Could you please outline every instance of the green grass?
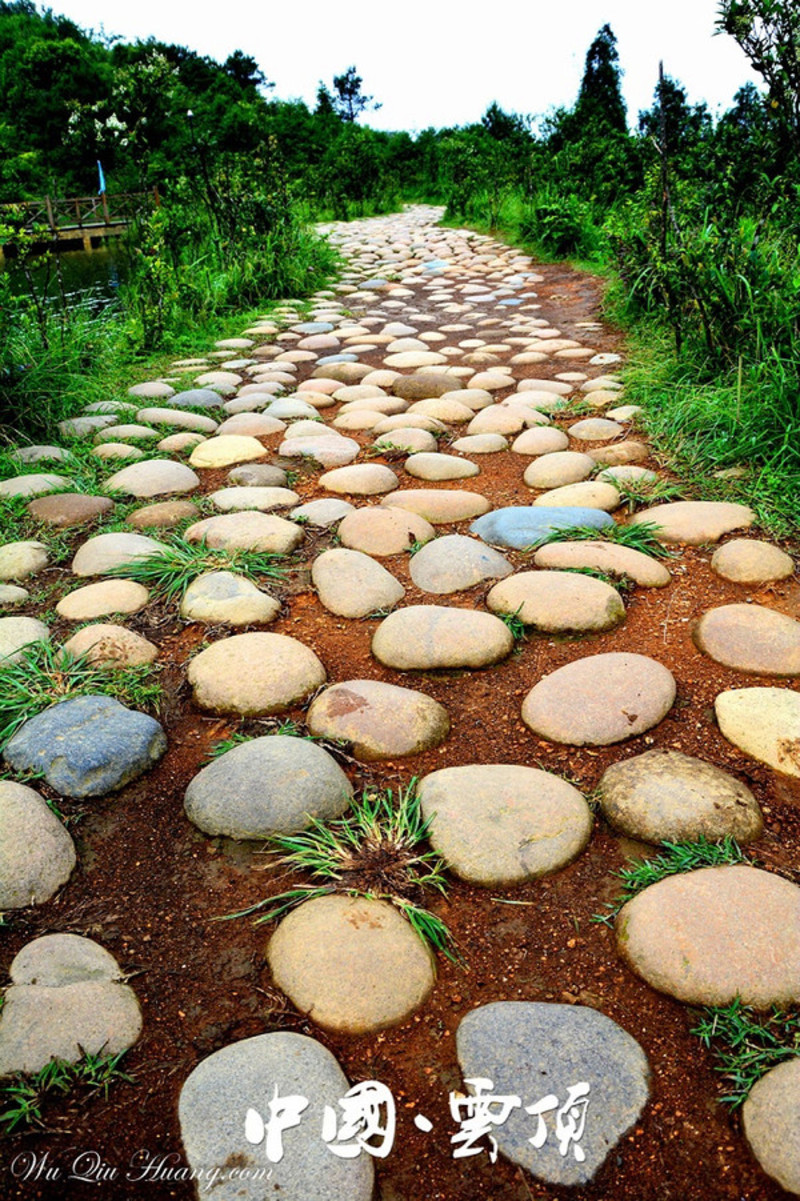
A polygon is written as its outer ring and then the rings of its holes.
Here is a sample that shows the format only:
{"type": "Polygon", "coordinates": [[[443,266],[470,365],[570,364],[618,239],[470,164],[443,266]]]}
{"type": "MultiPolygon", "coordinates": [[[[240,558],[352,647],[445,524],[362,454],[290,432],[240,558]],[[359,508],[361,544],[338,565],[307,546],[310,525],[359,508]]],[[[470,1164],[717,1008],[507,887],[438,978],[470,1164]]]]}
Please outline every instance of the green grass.
{"type": "Polygon", "coordinates": [[[507,627],[511,633],[515,642],[520,642],[527,639],[525,623],[520,616],[520,614],[524,604],[520,604],[515,612],[501,613],[495,614],[507,627]]]}
{"type": "Polygon", "coordinates": [[[278,862],[291,870],[308,872],[314,882],[281,892],[229,917],[239,917],[258,912],[257,924],[272,921],[307,900],[335,893],[388,901],[401,912],[421,939],[453,961],[460,960],[451,935],[443,921],[421,905],[425,890],[431,888],[445,896],[447,887],[443,861],[434,851],[423,849],[429,828],[421,813],[414,779],[406,789],[399,788],[396,801],[391,790],[365,792],[351,802],[349,814],[326,825],[315,818],[306,832],[272,837],[270,841],[276,853],[281,853],[278,862]]]}
{"type": "Polygon", "coordinates": [[[657,856],[639,861],[632,861],[632,865],[612,874],[622,881],[622,890],[614,901],[606,904],[607,913],[593,915],[592,920],[611,926],[621,908],[629,901],[645,889],[669,876],[693,871],[704,867],[730,865],[749,862],[745,853],[732,837],[728,836],[719,842],[712,842],[702,838],[695,842],[675,843],[666,841],[661,844],[663,850],[657,856]]]}
{"type": "Polygon", "coordinates": [[[713,1051],[715,1068],[722,1076],[727,1090],[720,1100],[734,1109],[743,1103],[755,1083],[772,1068],[789,1058],[800,1056],[800,1011],[787,1012],[774,1005],[770,1014],[757,1013],[737,998],[728,1007],[708,1007],[703,1009],[703,1016],[691,1032],[699,1038],[703,1046],[713,1051]]]}
{"type": "Polygon", "coordinates": [[[56,702],[89,694],[106,694],[135,709],[156,709],[163,692],[158,678],[159,670],[156,664],[115,668],[88,663],[87,656],[72,656],[46,642],[38,642],[25,647],[19,660],[0,669],[0,749],[4,746],[21,725],[56,702]]]}
{"type": "Polygon", "coordinates": [[[525,548],[525,553],[532,552],[547,544],[555,542],[587,540],[594,541],[604,541],[631,548],[656,558],[667,559],[676,557],[676,553],[664,545],[658,538],[659,526],[652,522],[644,522],[633,525],[616,524],[599,529],[587,526],[577,526],[554,530],[534,546],[525,548]]]}
{"type": "Polygon", "coordinates": [[[101,1054],[85,1054],[79,1062],[73,1064],[62,1060],[53,1059],[38,1072],[28,1074],[18,1073],[0,1082],[0,1106],[7,1106],[0,1114],[0,1125],[8,1135],[19,1126],[44,1128],[43,1111],[49,1098],[56,1094],[67,1095],[78,1089],[93,1095],[101,1093],[106,1100],[112,1085],[121,1081],[133,1084],[135,1079],[121,1070],[119,1066],[125,1052],[121,1052],[113,1056],[101,1054]]]}
{"type": "Polygon", "coordinates": [[[637,509],[663,503],[684,499],[686,494],[684,487],[662,479],[650,480],[646,479],[621,481],[614,484],[618,491],[621,499],[629,514],[634,513],[637,509]]]}
{"type": "Polygon", "coordinates": [[[286,578],[285,556],[273,553],[208,547],[204,541],[189,543],[179,537],[174,537],[164,553],[137,560],[108,573],[141,583],[153,592],[167,600],[181,597],[192,582],[205,573],[215,571],[231,571],[253,580],[265,577],[279,582],[286,578]]]}

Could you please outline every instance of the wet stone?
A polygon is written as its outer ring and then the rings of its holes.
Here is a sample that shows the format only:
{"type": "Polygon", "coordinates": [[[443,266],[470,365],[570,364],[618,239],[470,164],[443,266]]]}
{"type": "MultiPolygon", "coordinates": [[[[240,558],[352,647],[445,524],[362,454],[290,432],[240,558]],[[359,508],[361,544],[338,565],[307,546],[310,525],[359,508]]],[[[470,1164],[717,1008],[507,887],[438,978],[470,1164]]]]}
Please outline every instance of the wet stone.
{"type": "Polygon", "coordinates": [[[648,1100],[651,1074],[645,1052],[631,1036],[604,1014],[584,1006],[526,1002],[496,1002],[474,1009],[463,1018],[457,1030],[456,1049],[465,1082],[490,1079],[492,1093],[521,1099],[504,1123],[491,1131],[501,1154],[544,1182],[571,1187],[588,1183],[641,1115],[648,1100]],[[555,1127],[557,1111],[574,1095],[580,1113],[580,1096],[588,1096],[588,1116],[576,1145],[559,1140],[555,1127]],[[557,1102],[540,1120],[525,1111],[549,1096],[557,1102]],[[540,1122],[543,1126],[544,1145],[534,1147],[530,1140],[540,1122]],[[570,1092],[578,1084],[588,1085],[588,1092],[570,1092]],[[580,1147],[582,1159],[575,1154],[580,1147]]]}
{"type": "Polygon", "coordinates": [[[326,738],[340,739],[350,744],[349,753],[361,761],[369,762],[417,754],[437,746],[447,737],[450,726],[447,710],[436,701],[422,693],[375,680],[351,680],[336,684],[322,692],[312,703],[308,713],[308,727],[312,734],[326,738]]]}
{"type": "Polygon", "coordinates": [[[800,622],[786,615],[760,605],[732,604],[713,609],[704,614],[694,628],[693,637],[698,648],[717,662],[742,672],[766,676],[800,676],[800,622]]]}
{"type": "Polygon", "coordinates": [[[237,839],[264,839],[276,834],[287,834],[306,829],[313,819],[324,821],[340,816],[352,800],[352,788],[347,777],[330,754],[318,745],[305,739],[279,735],[270,735],[242,743],[212,761],[193,778],[186,791],[184,805],[188,819],[205,833],[214,836],[223,835],[237,839]]]}
{"type": "Polygon", "coordinates": [[[100,695],[87,695],[60,702],[25,722],[6,745],[3,758],[14,771],[42,773],[50,786],[62,795],[76,797],[98,796],[120,789],[152,767],[165,754],[167,743],[164,731],[157,721],[143,713],[127,708],[111,697],[100,695]]]}
{"type": "Polygon", "coordinates": [[[611,765],[600,780],[600,802],[604,816],[613,827],[627,837],[656,844],[666,841],[676,842],[717,841],[732,836],[741,846],[759,837],[763,829],[761,810],[750,789],[730,774],[702,760],[674,751],[654,750],[611,765]]]}
{"type": "Polygon", "coordinates": [[[476,764],[443,769],[424,776],[417,787],[424,817],[430,821],[430,841],[455,874],[469,882],[483,886],[514,885],[555,872],[577,858],[591,838],[592,818],[587,802],[573,786],[553,774],[526,766],[476,764]]]}
{"type": "Polygon", "coordinates": [[[643,655],[623,652],[588,656],[574,661],[543,677],[528,694],[522,706],[523,721],[536,734],[551,741],[575,745],[609,745],[643,733],[659,723],[671,708],[676,694],[675,680],[665,666],[643,655]]]}
{"type": "Polygon", "coordinates": [[[236,713],[248,716],[266,716],[281,712],[309,696],[326,681],[326,671],[313,651],[294,638],[270,633],[253,632],[229,637],[216,642],[198,654],[189,664],[187,678],[193,689],[195,703],[204,709],[222,713],[236,713]]]}
{"type": "Polygon", "coordinates": [[[726,1006],[738,996],[744,1004],[764,1011],[772,1005],[786,1006],[800,1001],[800,889],[786,879],[746,864],[706,868],[666,878],[642,891],[622,908],[616,920],[617,948],[633,970],[656,989],[690,1005],[726,1006]]]}
{"type": "Polygon", "coordinates": [[[396,909],[386,901],[330,895],[305,902],[283,919],[268,943],[267,956],[275,983],[285,992],[296,1007],[324,1029],[351,1034],[368,1033],[404,1022],[429,996],[436,981],[436,967],[428,947],[396,909]]]}

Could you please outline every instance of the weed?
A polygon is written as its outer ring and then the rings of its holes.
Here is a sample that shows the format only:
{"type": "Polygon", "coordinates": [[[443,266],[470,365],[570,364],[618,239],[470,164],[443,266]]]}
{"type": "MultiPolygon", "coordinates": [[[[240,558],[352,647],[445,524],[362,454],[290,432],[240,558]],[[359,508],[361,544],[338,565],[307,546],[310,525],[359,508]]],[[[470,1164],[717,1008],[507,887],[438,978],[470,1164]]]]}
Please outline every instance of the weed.
{"type": "Polygon", "coordinates": [[[643,479],[616,482],[616,486],[623,503],[631,514],[641,507],[647,507],[660,502],[667,502],[682,499],[685,495],[684,487],[662,479],[653,480],[643,479]]]}
{"type": "Polygon", "coordinates": [[[652,557],[665,559],[676,557],[675,553],[663,544],[658,538],[659,526],[652,522],[643,522],[632,525],[621,525],[616,523],[599,529],[592,527],[576,526],[552,531],[534,546],[525,548],[526,553],[552,542],[586,540],[599,541],[606,541],[638,550],[652,557]]]}
{"type": "Polygon", "coordinates": [[[595,568],[587,567],[565,567],[558,570],[586,575],[601,582],[605,583],[621,592],[626,593],[634,590],[635,582],[627,576],[613,576],[595,568]]]}
{"type": "Polygon", "coordinates": [[[404,549],[411,557],[420,551],[427,543],[425,541],[414,540],[404,549]]]}
{"type": "Polygon", "coordinates": [[[283,580],[287,574],[285,568],[279,565],[283,556],[274,553],[235,549],[209,548],[203,540],[195,544],[176,536],[166,547],[165,552],[129,563],[108,573],[137,581],[168,600],[182,596],[190,584],[204,573],[215,571],[233,571],[252,579],[265,576],[274,580],[283,580]]]}
{"type": "Polygon", "coordinates": [[[715,1068],[728,1084],[728,1091],[719,1099],[734,1109],[739,1107],[747,1097],[754,1084],[769,1070],[784,1060],[800,1055],[800,1012],[786,1012],[774,1005],[770,1015],[757,1013],[736,998],[728,1007],[704,1007],[702,1018],[690,1032],[699,1038],[704,1047],[712,1049],[715,1059],[715,1068]]]}
{"type": "Polygon", "coordinates": [[[632,866],[624,868],[613,874],[623,882],[622,891],[614,901],[606,904],[609,913],[593,915],[591,920],[611,926],[621,908],[640,892],[670,875],[686,873],[703,867],[729,865],[748,862],[745,853],[731,836],[726,836],[721,842],[712,842],[701,837],[697,842],[675,843],[665,841],[661,844],[663,851],[653,858],[633,862],[632,866]]]}
{"type": "Polygon", "coordinates": [[[523,606],[521,603],[513,613],[498,613],[496,614],[507,627],[511,633],[515,642],[520,642],[526,640],[526,635],[525,624],[520,615],[523,606]]]}
{"type": "Polygon", "coordinates": [[[0,1105],[4,1101],[8,1107],[0,1115],[0,1123],[9,1134],[20,1125],[42,1127],[42,1111],[48,1095],[70,1093],[77,1087],[83,1087],[93,1094],[101,1091],[105,1100],[113,1083],[121,1081],[133,1084],[135,1079],[122,1071],[118,1066],[125,1052],[112,1055],[84,1053],[81,1060],[73,1064],[63,1060],[53,1059],[36,1073],[18,1073],[0,1083],[0,1105]]]}
{"type": "Polygon", "coordinates": [[[0,746],[4,746],[20,726],[43,710],[60,701],[84,695],[100,693],[111,696],[135,708],[155,708],[162,697],[157,665],[151,664],[110,669],[106,666],[89,663],[86,655],[75,657],[55,648],[48,642],[31,643],[22,650],[19,660],[3,668],[0,677],[0,746]]]}
{"type": "Polygon", "coordinates": [[[384,900],[394,904],[422,939],[454,961],[460,960],[451,935],[444,922],[419,904],[427,887],[446,894],[444,864],[435,851],[419,849],[428,834],[428,822],[422,818],[415,780],[404,790],[399,788],[396,802],[392,792],[365,792],[351,803],[350,814],[326,825],[314,818],[308,830],[299,834],[274,836],[271,841],[277,852],[284,852],[277,862],[292,869],[308,871],[317,882],[298,886],[227,917],[241,917],[264,909],[256,923],[270,922],[306,900],[334,893],[384,900]]]}

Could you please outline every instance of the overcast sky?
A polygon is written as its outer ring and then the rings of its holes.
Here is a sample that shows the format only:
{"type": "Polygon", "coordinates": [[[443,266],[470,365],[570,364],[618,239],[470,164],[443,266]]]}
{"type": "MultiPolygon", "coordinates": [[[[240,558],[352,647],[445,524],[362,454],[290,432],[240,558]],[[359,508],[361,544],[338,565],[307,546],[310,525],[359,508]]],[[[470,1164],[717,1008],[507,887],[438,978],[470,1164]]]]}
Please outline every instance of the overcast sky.
{"type": "Polygon", "coordinates": [[[667,72],[686,86],[691,101],[707,100],[713,112],[728,107],[735,91],[752,75],[742,52],[728,35],[713,36],[717,0],[554,0],[507,0],[469,5],[451,0],[408,0],[391,4],[377,0],[282,0],[278,3],[232,0],[203,9],[201,0],[68,0],[47,0],[55,12],[67,14],[81,26],[132,40],[152,36],[163,42],[182,44],[222,62],[235,48],[253,56],[276,86],[274,96],[303,99],[313,105],[318,83],[355,65],[364,82],[364,91],[382,102],[382,108],[361,121],[377,128],[418,130],[477,121],[493,99],[508,111],[538,116],[559,105],[571,106],[576,98],[587,48],[602,24],[609,23],[617,36],[629,122],[634,125],[638,111],[651,105],[660,57],[667,72]]]}

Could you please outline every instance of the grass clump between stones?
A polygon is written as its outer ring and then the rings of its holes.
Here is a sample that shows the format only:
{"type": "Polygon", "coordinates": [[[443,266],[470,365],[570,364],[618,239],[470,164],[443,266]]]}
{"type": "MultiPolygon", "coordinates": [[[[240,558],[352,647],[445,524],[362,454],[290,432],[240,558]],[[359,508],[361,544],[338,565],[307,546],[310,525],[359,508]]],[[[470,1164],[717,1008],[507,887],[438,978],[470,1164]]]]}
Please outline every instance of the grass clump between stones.
{"type": "Polygon", "coordinates": [[[352,801],[349,814],[327,824],[313,818],[308,830],[297,834],[272,836],[271,842],[275,853],[283,852],[277,862],[290,869],[308,871],[316,883],[302,884],[225,918],[241,917],[263,910],[256,919],[257,924],[272,921],[307,900],[336,893],[390,902],[401,912],[421,939],[456,963],[461,960],[451,934],[444,922],[421,904],[426,888],[447,895],[443,861],[435,851],[423,849],[430,823],[422,817],[414,779],[406,789],[399,788],[396,800],[391,790],[367,791],[352,801]]]}
{"type": "Polygon", "coordinates": [[[587,540],[596,541],[605,541],[637,550],[655,558],[665,559],[675,557],[675,553],[663,544],[658,537],[661,527],[653,522],[643,522],[633,525],[614,524],[600,528],[588,526],[574,526],[553,530],[545,536],[533,547],[525,549],[535,550],[544,545],[554,542],[587,540]]]}
{"type": "Polygon", "coordinates": [[[523,607],[521,603],[514,612],[500,613],[496,614],[509,630],[515,642],[526,641],[526,635],[525,624],[520,615],[523,607]]]}
{"type": "Polygon", "coordinates": [[[255,581],[262,576],[278,581],[286,579],[286,568],[280,565],[284,556],[270,552],[208,547],[203,539],[197,543],[189,543],[178,537],[168,544],[164,551],[126,564],[107,573],[139,582],[167,600],[182,597],[191,583],[206,572],[228,571],[237,573],[255,581]]]}
{"type": "Polygon", "coordinates": [[[56,1094],[66,1095],[78,1088],[88,1091],[90,1095],[101,1093],[107,1100],[110,1087],[117,1082],[135,1083],[134,1078],[121,1070],[119,1064],[126,1051],[114,1055],[85,1053],[76,1064],[54,1058],[36,1073],[17,1073],[0,1083],[0,1107],[5,1103],[6,1108],[0,1114],[0,1125],[8,1135],[19,1126],[43,1128],[42,1112],[49,1096],[56,1094]]]}
{"type": "Polygon", "coordinates": [[[718,842],[706,840],[703,836],[695,842],[676,843],[663,841],[661,853],[651,858],[632,862],[630,866],[612,874],[623,882],[622,890],[615,900],[606,904],[607,913],[593,915],[591,920],[611,926],[621,908],[642,891],[669,876],[693,871],[705,867],[732,865],[749,862],[744,851],[731,835],[718,842]]]}
{"type": "Polygon", "coordinates": [[[4,746],[22,725],[42,711],[61,701],[89,694],[106,694],[136,709],[156,709],[162,693],[157,665],[151,664],[114,668],[89,662],[87,655],[74,656],[45,642],[36,642],[24,648],[18,660],[0,669],[0,749],[4,746]]]}
{"type": "Polygon", "coordinates": [[[773,1006],[770,1014],[757,1013],[738,998],[726,1007],[704,1007],[700,1021],[690,1032],[699,1038],[703,1046],[713,1051],[716,1069],[722,1076],[728,1090],[719,1100],[735,1110],[745,1101],[755,1083],[773,1067],[790,1058],[800,1055],[800,1011],[782,1011],[779,1006],[773,1006]]]}

